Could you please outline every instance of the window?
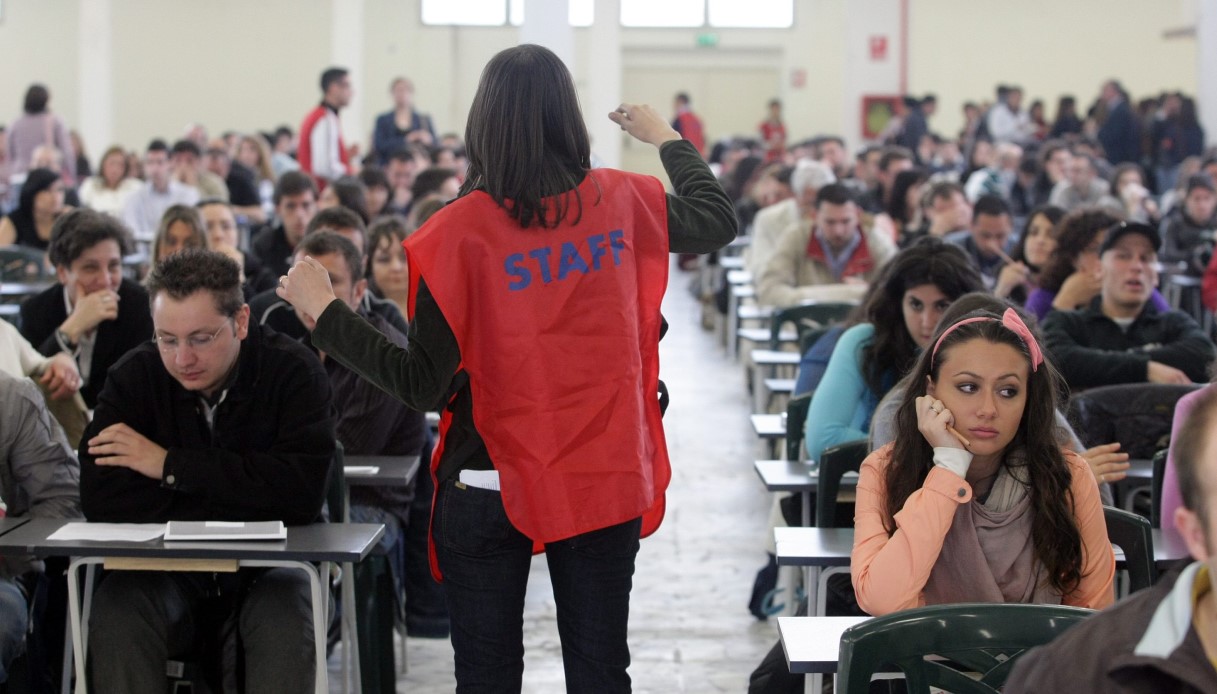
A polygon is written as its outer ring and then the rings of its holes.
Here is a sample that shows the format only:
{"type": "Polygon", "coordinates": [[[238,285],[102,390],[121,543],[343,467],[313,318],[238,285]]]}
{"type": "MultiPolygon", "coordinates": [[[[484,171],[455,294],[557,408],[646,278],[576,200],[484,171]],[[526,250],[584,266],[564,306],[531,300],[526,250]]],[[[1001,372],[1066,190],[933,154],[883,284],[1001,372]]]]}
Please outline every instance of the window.
{"type": "MultiPolygon", "coordinates": [[[[621,0],[620,25],[627,27],[673,28],[788,28],[793,26],[793,0],[621,0]]],[[[519,26],[524,22],[525,0],[421,0],[423,23],[428,25],[519,26]]],[[[572,26],[587,27],[592,25],[594,17],[594,0],[569,0],[569,21],[572,26]]]]}
{"type": "Polygon", "coordinates": [[[789,28],[793,26],[793,0],[749,0],[744,3],[739,0],[708,0],[709,25],[715,27],[762,28],[789,28]]]}
{"type": "Polygon", "coordinates": [[[706,0],[666,0],[659,2],[652,0],[621,0],[621,24],[626,27],[699,27],[705,24],[706,0]]]}
{"type": "MultiPolygon", "coordinates": [[[[594,14],[594,0],[569,0],[569,24],[576,27],[588,27],[593,24],[594,14]]],[[[510,10],[509,8],[510,23],[515,26],[523,25],[525,0],[509,0],[510,10]]]]}
{"type": "MultiPolygon", "coordinates": [[[[509,23],[515,26],[521,25],[524,20],[524,0],[422,0],[422,23],[431,25],[503,26],[509,23]]],[[[593,0],[569,0],[569,20],[572,26],[591,26],[594,14],[593,0]]]]}
{"type": "Polygon", "coordinates": [[[422,0],[421,5],[422,23],[432,25],[456,25],[501,26],[507,22],[507,4],[502,0],[422,0]]]}

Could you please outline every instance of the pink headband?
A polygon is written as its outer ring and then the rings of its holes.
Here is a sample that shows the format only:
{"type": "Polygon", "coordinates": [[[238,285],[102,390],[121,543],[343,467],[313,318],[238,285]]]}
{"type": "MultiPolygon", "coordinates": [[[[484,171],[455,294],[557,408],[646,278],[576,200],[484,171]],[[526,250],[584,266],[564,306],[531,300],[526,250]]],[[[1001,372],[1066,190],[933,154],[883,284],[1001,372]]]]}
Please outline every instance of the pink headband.
{"type": "Polygon", "coordinates": [[[968,318],[955,323],[945,330],[935,343],[931,357],[931,364],[936,357],[937,352],[944,339],[953,331],[963,325],[983,321],[991,321],[999,322],[1006,328],[1020,337],[1028,349],[1030,355],[1032,371],[1035,372],[1043,361],[1043,355],[1033,335],[1014,309],[1008,307],[1000,320],[988,317],[978,317],[968,318]]]}

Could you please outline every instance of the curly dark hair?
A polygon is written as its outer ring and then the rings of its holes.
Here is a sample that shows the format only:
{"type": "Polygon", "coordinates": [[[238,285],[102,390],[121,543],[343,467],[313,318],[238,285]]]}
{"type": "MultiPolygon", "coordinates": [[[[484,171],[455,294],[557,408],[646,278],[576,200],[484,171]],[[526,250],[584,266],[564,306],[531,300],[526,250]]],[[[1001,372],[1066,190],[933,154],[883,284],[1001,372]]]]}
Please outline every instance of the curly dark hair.
{"type": "Polygon", "coordinates": [[[144,281],[151,304],[162,291],[175,300],[183,300],[200,290],[211,291],[217,311],[224,316],[234,317],[245,303],[240,277],[241,269],[235,260],[217,251],[190,248],[170,256],[154,266],[144,281]]]}
{"type": "Polygon", "coordinates": [[[48,248],[48,258],[54,267],[67,267],[87,250],[104,241],[113,240],[118,244],[121,254],[126,255],[131,251],[128,231],[119,220],[109,215],[86,208],[76,208],[60,215],[53,224],[48,248]]]}
{"type": "Polygon", "coordinates": [[[922,285],[933,284],[952,301],[967,293],[984,290],[983,280],[961,248],[935,237],[925,237],[900,252],[885,266],[864,307],[865,320],[874,326],[874,336],[862,352],[861,367],[867,386],[880,399],[888,389],[884,386],[885,374],[894,373],[898,376],[907,372],[917,354],[918,346],[907,330],[903,314],[904,292],[922,285]]]}
{"type": "MultiPolygon", "coordinates": [[[[1083,558],[1081,536],[1074,514],[1076,501],[1071,492],[1072,473],[1057,441],[1055,415],[1060,393],[1064,392],[1061,378],[1049,360],[1045,360],[1037,370],[1029,371],[1026,389],[1026,403],[1017,432],[1005,452],[1022,449],[1026,454],[1016,474],[1027,484],[1033,517],[1031,535],[1035,557],[1045,568],[1044,580],[1063,594],[1071,593],[1080,583],[1083,558]]],[[[944,314],[934,338],[935,343],[950,328],[965,319],[975,317],[992,318],[957,327],[948,334],[937,350],[924,350],[907,381],[909,385],[896,416],[896,437],[884,481],[887,492],[885,526],[890,535],[896,531],[895,517],[912,494],[921,488],[933,464],[933,450],[917,426],[916,398],[926,394],[928,380],[938,381],[940,367],[955,346],[978,339],[994,344],[1012,346],[1030,362],[1028,347],[1017,334],[1003,326],[999,317],[1010,305],[997,297],[976,293],[962,297],[944,314]]],[[[1035,327],[1024,317],[1034,335],[1035,327]]]]}
{"type": "Polygon", "coordinates": [[[1121,217],[1114,214],[1110,209],[1095,207],[1083,207],[1066,214],[1057,224],[1054,233],[1057,241],[1057,245],[1041,275],[1040,287],[1050,292],[1058,292],[1067,278],[1075,272],[1077,259],[1095,240],[1103,232],[1122,221],[1121,217]]]}

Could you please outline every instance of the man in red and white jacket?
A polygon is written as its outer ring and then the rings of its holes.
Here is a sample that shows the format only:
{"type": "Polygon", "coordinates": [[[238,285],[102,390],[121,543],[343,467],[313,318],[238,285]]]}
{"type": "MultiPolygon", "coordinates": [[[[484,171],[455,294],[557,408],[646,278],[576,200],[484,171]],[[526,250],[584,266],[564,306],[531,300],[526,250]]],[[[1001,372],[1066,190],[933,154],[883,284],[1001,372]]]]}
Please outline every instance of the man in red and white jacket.
{"type": "Polygon", "coordinates": [[[300,126],[299,143],[297,157],[302,169],[314,177],[320,189],[330,181],[352,172],[349,162],[349,154],[343,142],[338,111],[349,104],[353,92],[348,72],[345,68],[331,67],[321,74],[322,101],[306,115],[300,126]]]}

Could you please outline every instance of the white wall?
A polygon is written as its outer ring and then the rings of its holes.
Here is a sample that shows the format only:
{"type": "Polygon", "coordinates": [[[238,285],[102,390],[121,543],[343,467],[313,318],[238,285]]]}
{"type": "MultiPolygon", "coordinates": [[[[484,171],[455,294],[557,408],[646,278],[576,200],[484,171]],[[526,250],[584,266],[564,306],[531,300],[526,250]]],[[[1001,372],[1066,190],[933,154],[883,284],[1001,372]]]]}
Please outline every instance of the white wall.
{"type": "Polygon", "coordinates": [[[1050,120],[1055,114],[1058,96],[1073,93],[1084,110],[1097,95],[1102,81],[1119,78],[1135,99],[1167,89],[1180,89],[1191,94],[1197,94],[1197,47],[1194,39],[1163,39],[1163,31],[1195,24],[1195,4],[1189,0],[1021,0],[1014,2],[995,0],[961,3],[954,0],[911,0],[909,88],[914,94],[932,90],[939,95],[939,115],[930,125],[942,133],[957,133],[962,124],[961,107],[965,100],[993,99],[994,87],[999,81],[1018,84],[1024,88],[1024,107],[1037,98],[1044,99],[1050,120]]]}
{"type": "MultiPolygon", "coordinates": [[[[496,52],[517,42],[518,28],[421,26],[416,0],[110,0],[111,140],[139,149],[153,136],[178,137],[190,121],[202,121],[211,131],[267,129],[284,122],[293,126],[319,97],[318,74],[333,61],[335,15],[347,2],[360,4],[354,15],[362,25],[362,71],[354,76],[361,122],[348,125],[348,139],[366,141],[375,115],[389,106],[388,83],[401,73],[414,79],[418,106],[432,113],[439,130],[460,132],[483,64],[496,52]]],[[[986,0],[964,6],[953,0],[909,0],[908,86],[913,93],[937,92],[941,109],[931,126],[947,134],[959,126],[959,103],[988,97],[997,81],[1019,82],[1030,98],[1045,97],[1053,112],[1057,95],[1071,92],[1087,103],[1105,77],[1119,76],[1136,97],[1170,87],[1197,92],[1198,54],[1194,39],[1164,40],[1161,32],[1195,22],[1196,0],[1024,0],[1017,2],[986,0]]],[[[883,87],[897,65],[889,62],[876,79],[863,42],[876,31],[890,32],[889,61],[899,58],[899,35],[893,22],[900,0],[796,0],[795,27],[784,30],[718,30],[718,48],[694,48],[698,30],[620,29],[622,72],[631,65],[677,63],[690,77],[670,85],[657,107],[667,113],[672,93],[713,76],[726,62],[764,68],[773,85],[766,93],[783,99],[792,140],[826,132],[855,133],[859,94],[883,87]]],[[[82,0],[5,0],[0,25],[0,123],[15,118],[27,84],[42,80],[52,89],[52,108],[77,126],[94,77],[83,85],[81,62],[93,64],[80,22],[82,0]]],[[[717,96],[700,99],[693,97],[711,135],[722,136],[739,127],[750,133],[764,115],[764,101],[717,96]]],[[[587,90],[600,61],[588,47],[589,29],[576,29],[575,84],[587,90]]],[[[87,141],[94,158],[110,143],[87,141]]],[[[631,84],[621,84],[621,98],[631,99],[631,84]]]]}

